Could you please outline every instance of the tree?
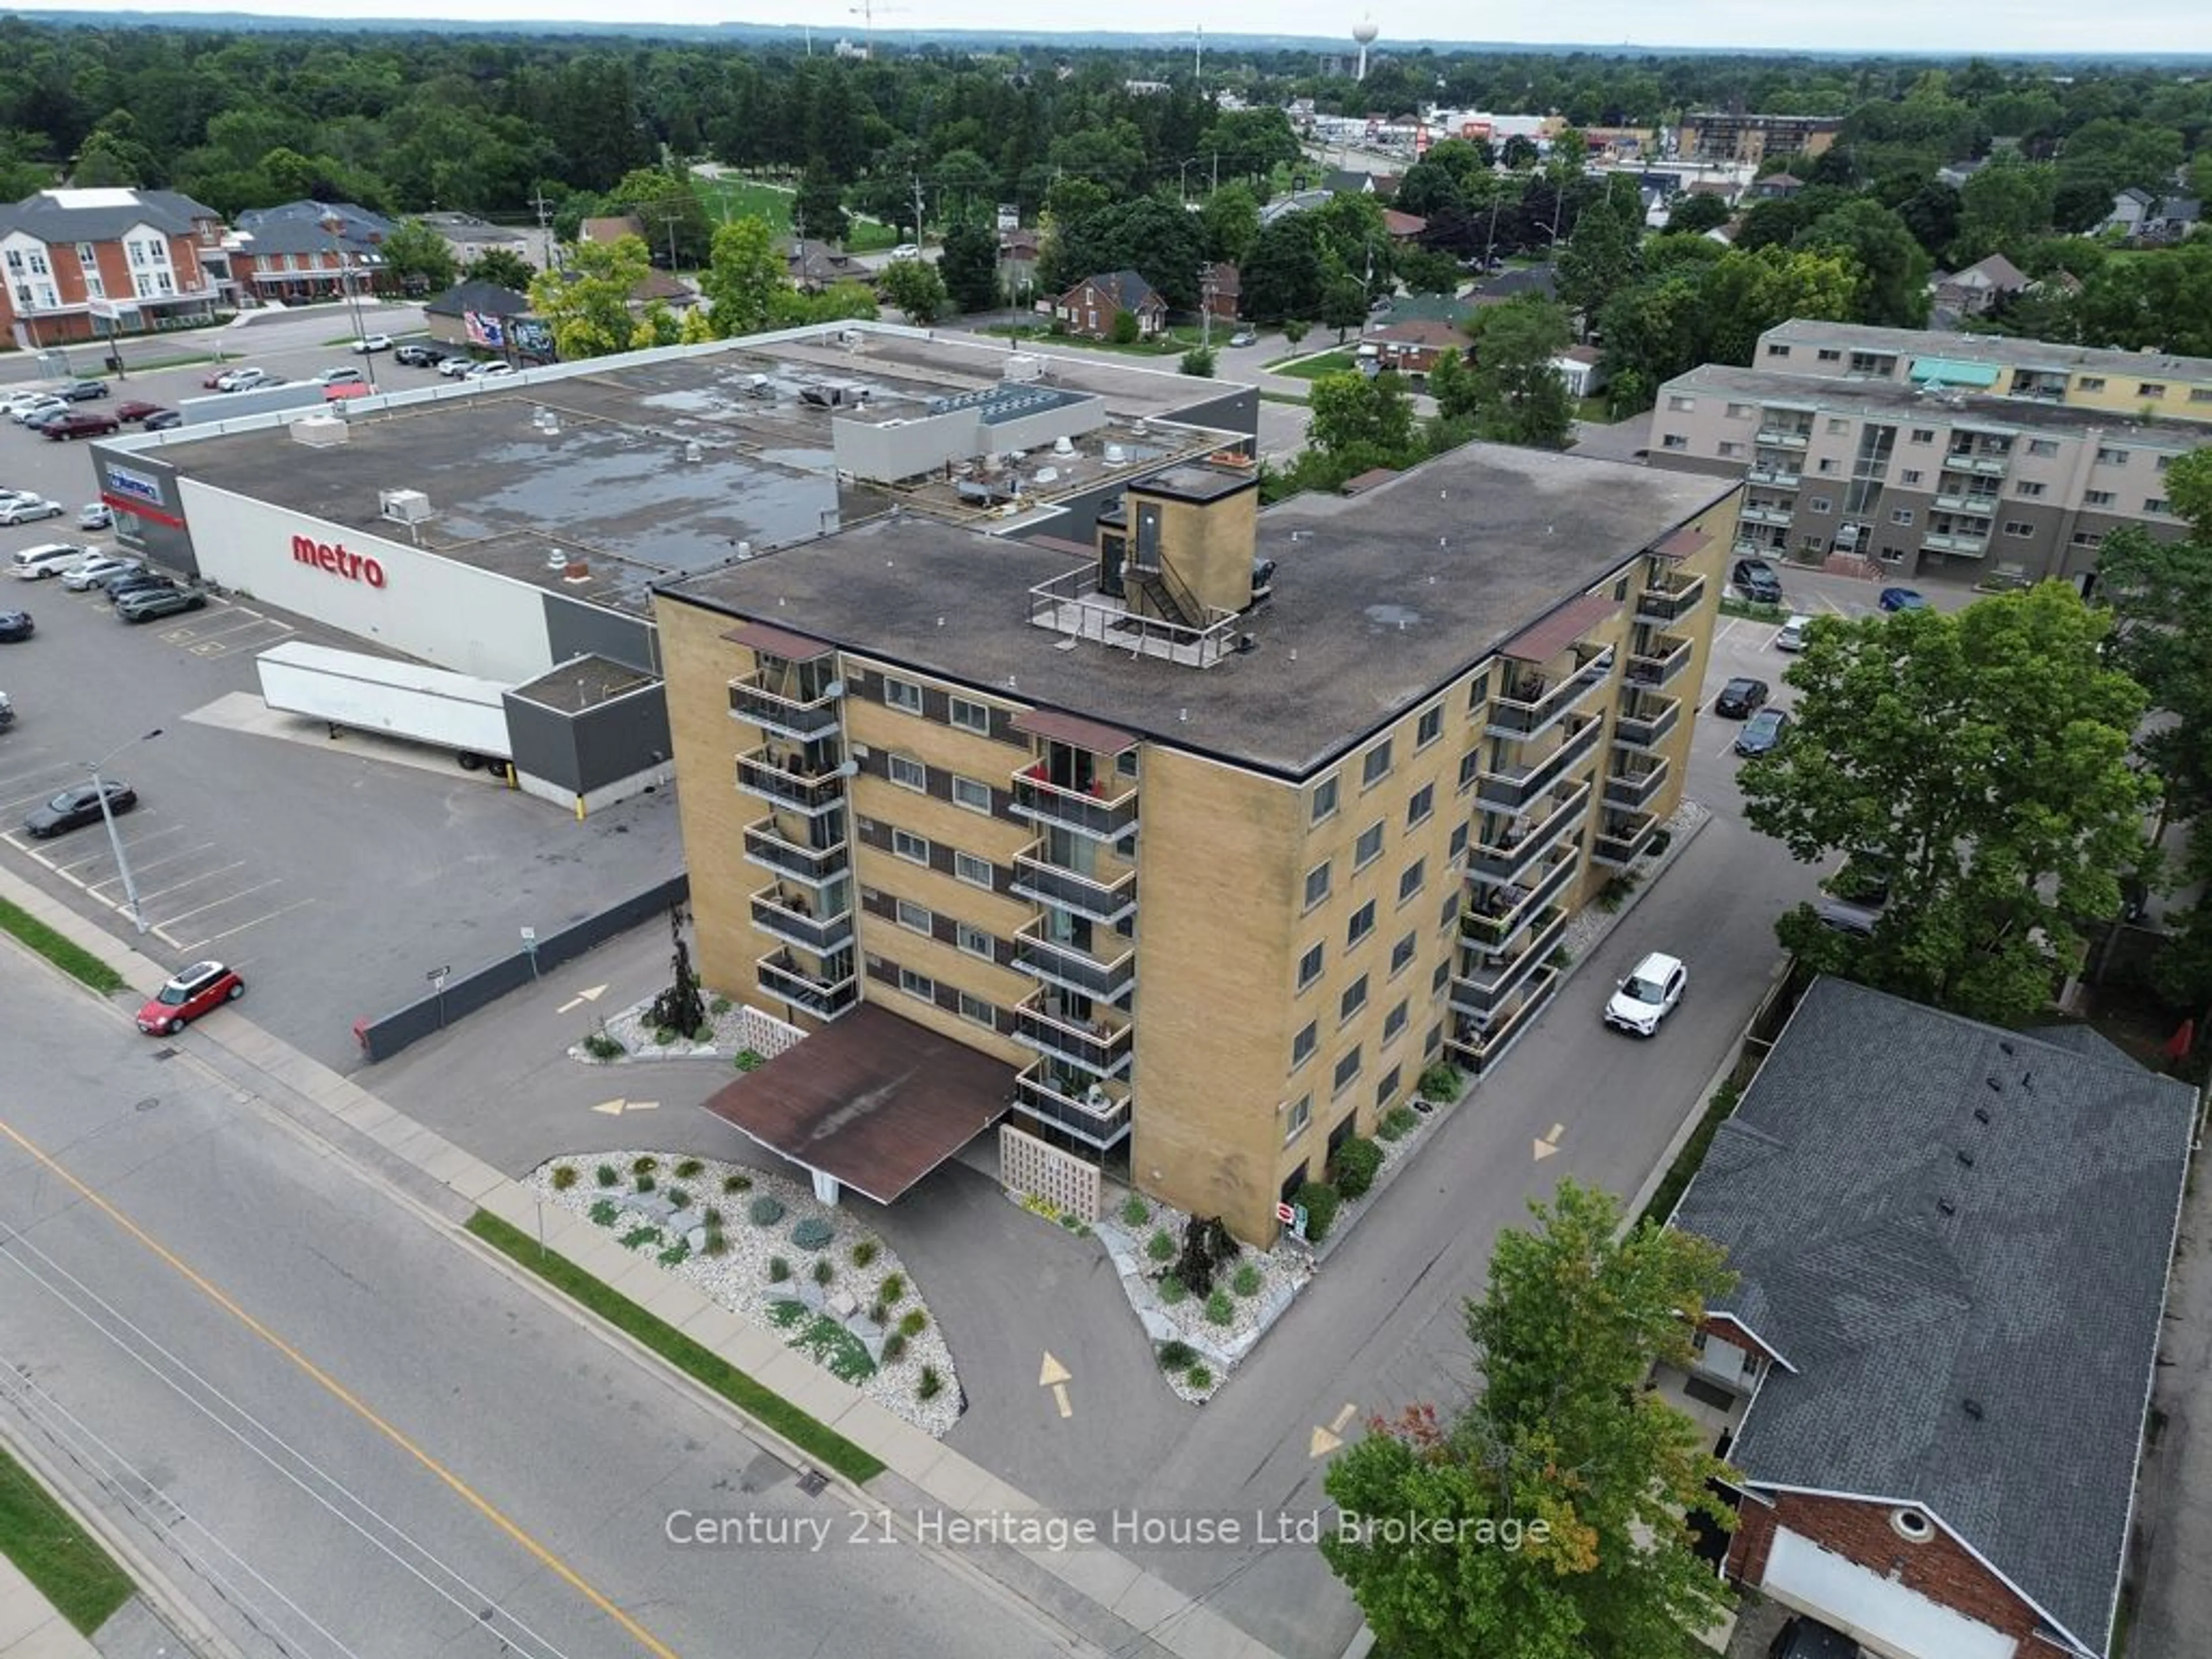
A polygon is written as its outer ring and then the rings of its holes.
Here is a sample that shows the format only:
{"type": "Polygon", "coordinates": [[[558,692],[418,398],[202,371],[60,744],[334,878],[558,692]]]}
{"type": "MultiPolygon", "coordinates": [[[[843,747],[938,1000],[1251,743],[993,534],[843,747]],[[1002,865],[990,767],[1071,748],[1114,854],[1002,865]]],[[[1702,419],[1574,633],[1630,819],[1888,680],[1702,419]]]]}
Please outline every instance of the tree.
{"type": "Polygon", "coordinates": [[[910,323],[925,327],[933,323],[943,310],[948,298],[946,288],[936,267],[922,260],[911,258],[893,261],[880,272],[877,283],[882,296],[902,313],[910,323]]]}
{"type": "Polygon", "coordinates": [[[842,243],[849,228],[849,216],[843,207],[839,183],[824,163],[818,159],[809,163],[802,175],[793,206],[794,225],[805,238],[829,243],[842,243]]]}
{"type": "Polygon", "coordinates": [[[1466,1328],[1484,1380],[1481,1394],[1449,1421],[1425,1405],[1370,1423],[1369,1433],[1336,1457],[1324,1484],[1343,1517],[1418,1517],[1440,1541],[1412,1542],[1341,1523],[1320,1549],[1359,1604],[1380,1650],[1401,1659],[1585,1659],[1588,1655],[1686,1659],[1730,1605],[1727,1588],[1695,1552],[1691,1515],[1725,1528],[1733,1519],[1708,1486],[1729,1472],[1705,1451],[1701,1430],[1644,1386],[1655,1364],[1688,1363],[1692,1334],[1707,1304],[1732,1285],[1718,1246],[1692,1235],[1645,1224],[1621,1236],[1620,1204],[1608,1194],[1567,1182],[1548,1206],[1532,1204],[1534,1225],[1500,1235],[1482,1300],[1466,1304],[1466,1328]]]}
{"type": "Polygon", "coordinates": [[[1794,245],[1797,249],[1838,252],[1850,257],[1861,276],[1854,321],[1882,326],[1919,327],[1925,320],[1929,304],[1926,284],[1932,264],[1899,215],[1872,200],[1858,197],[1823,216],[1799,234],[1794,245]]]}
{"type": "Polygon", "coordinates": [[[1251,189],[1242,182],[1231,181],[1206,197],[1199,214],[1207,257],[1212,260],[1241,264],[1256,243],[1261,228],[1260,202],[1251,189]]]}
{"type": "Polygon", "coordinates": [[[1471,422],[1477,413],[1478,401],[1474,378],[1459,350],[1446,349],[1438,356],[1427,375],[1427,391],[1436,404],[1440,418],[1448,422],[1471,422]]]}
{"type": "Polygon", "coordinates": [[[1368,300],[1365,289],[1355,277],[1345,273],[1329,278],[1323,287],[1320,304],[1320,320],[1323,325],[1337,330],[1337,344],[1343,345],[1347,331],[1362,325],[1368,315],[1368,300]]]}
{"type": "Polygon", "coordinates": [[[999,294],[996,238],[989,229],[979,224],[957,225],[945,234],[937,269],[952,305],[961,312],[984,312],[998,302],[999,294]]]}
{"type": "Polygon", "coordinates": [[[769,225],[758,216],[745,215],[719,227],[714,233],[708,267],[700,280],[701,291],[708,306],[714,336],[727,339],[773,328],[788,318],[795,292],[784,256],[776,250],[769,225]]]}
{"type": "Polygon", "coordinates": [[[2056,179],[2051,167],[2002,156],[1975,172],[1960,190],[1960,209],[1958,231],[1949,253],[1954,267],[1974,263],[1991,253],[2021,246],[2050,229],[2056,179]]]}
{"type": "MultiPolygon", "coordinates": [[[[1553,449],[1565,449],[1573,434],[1573,404],[1553,360],[1571,343],[1572,334],[1564,309],[1558,302],[1525,295],[1485,309],[1476,325],[1474,367],[1470,377],[1473,411],[1478,434],[1489,441],[1553,449]]],[[[1439,413],[1449,412],[1439,398],[1439,413]]]]}
{"type": "Polygon", "coordinates": [[[1777,924],[1781,941],[1811,965],[1985,1021],[2018,1025],[2039,1015],[2080,948],[2075,921],[2117,913],[2119,874],[2142,863],[2149,784],[2129,767],[2130,737],[2147,702],[2142,686],[2103,659],[2112,619],[2087,607],[2070,584],[2051,582],[1980,600],[1955,614],[1928,610],[1821,625],[1785,678],[1799,693],[1791,743],[1740,771],[1747,821],[1808,862],[1838,854],[1888,874],[1891,896],[1868,938],[1829,930],[1803,905],[1777,924]]]}
{"type": "Polygon", "coordinates": [[[458,277],[457,263],[449,245],[434,231],[417,219],[407,219],[396,225],[382,243],[380,250],[386,270],[410,292],[434,294],[453,287],[458,277]]]}
{"type": "Polygon", "coordinates": [[[1732,216],[1732,210],[1722,197],[1706,194],[1683,194],[1668,207],[1667,228],[1669,231],[1703,234],[1727,222],[1732,216]]]}
{"type": "Polygon", "coordinates": [[[1352,371],[1321,375],[1313,384],[1309,398],[1311,413],[1308,442],[1327,454],[1341,455],[1356,451],[1377,456],[1376,465],[1401,466],[1409,464],[1415,444],[1414,416],[1411,398],[1395,374],[1363,375],[1352,371]]]}
{"type": "Polygon", "coordinates": [[[672,268],[697,267],[708,258],[713,229],[702,200],[687,175],[662,168],[636,168],[625,174],[606,196],[611,210],[633,214],[644,229],[644,238],[656,263],[672,261],[672,268]]]}
{"type": "MultiPolygon", "coordinates": [[[[1635,279],[1640,270],[1641,215],[1631,218],[1608,200],[1585,210],[1557,260],[1557,285],[1559,297],[1589,322],[1594,322],[1607,299],[1635,279]]],[[[1632,192],[1625,199],[1632,210],[1637,199],[1632,192]]]]}
{"type": "Polygon", "coordinates": [[[532,308],[550,327],[560,358],[571,361],[630,350],[651,340],[653,331],[630,311],[630,295],[652,267],[642,239],[627,234],[610,243],[584,242],[569,249],[568,270],[541,272],[529,285],[532,308]]]}
{"type": "Polygon", "coordinates": [[[1179,365],[1180,372],[1186,375],[1200,378],[1211,378],[1215,374],[1218,355],[1215,349],[1201,346],[1192,348],[1184,353],[1179,365]]]}
{"type": "Polygon", "coordinates": [[[460,273],[465,280],[491,284],[520,293],[526,292],[536,273],[531,264],[508,249],[495,246],[487,249],[460,273]]]}
{"type": "Polygon", "coordinates": [[[957,149],[939,158],[933,173],[939,220],[947,224],[991,223],[999,193],[996,171],[973,149],[957,149]]]}
{"type": "Polygon", "coordinates": [[[1240,270],[1243,314],[1257,322],[1268,324],[1316,318],[1321,312],[1324,273],[1313,228],[1303,212],[1287,214],[1261,228],[1250,254],[1240,270]]]}

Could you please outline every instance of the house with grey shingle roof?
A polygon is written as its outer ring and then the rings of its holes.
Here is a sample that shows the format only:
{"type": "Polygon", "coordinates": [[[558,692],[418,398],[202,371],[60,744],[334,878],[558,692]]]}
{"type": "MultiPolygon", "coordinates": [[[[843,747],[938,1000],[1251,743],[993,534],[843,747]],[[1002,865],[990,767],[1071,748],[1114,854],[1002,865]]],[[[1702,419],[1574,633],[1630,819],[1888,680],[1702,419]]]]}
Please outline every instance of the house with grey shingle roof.
{"type": "Polygon", "coordinates": [[[179,192],[118,188],[48,189],[0,208],[0,329],[13,334],[18,345],[32,349],[210,315],[222,298],[222,222],[214,210],[179,192]]]}
{"type": "Polygon", "coordinates": [[[389,282],[381,246],[394,228],[392,222],[356,204],[304,200],[240,212],[227,244],[231,276],[245,302],[293,304],[331,301],[374,292],[389,282]]]}
{"type": "Polygon", "coordinates": [[[1135,316],[1139,338],[1153,337],[1166,325],[1167,307],[1165,301],[1140,274],[1131,269],[1090,276],[1054,300],[1053,314],[1070,335],[1110,339],[1118,316],[1126,310],[1135,316]]]}
{"type": "Polygon", "coordinates": [[[2194,1119],[2196,1092],[2075,1031],[2011,1033],[1836,979],[1820,979],[1802,1000],[1680,1203],[1670,1224],[1723,1244],[1739,1283],[1705,1312],[1692,1368],[1655,1378],[1717,1436],[1716,1447],[1738,1472],[1738,1523],[1726,1552],[1729,1576],[1884,1654],[1921,1659],[2007,1659],[2032,1653],[2104,1659],[2110,1652],[2194,1119]]]}

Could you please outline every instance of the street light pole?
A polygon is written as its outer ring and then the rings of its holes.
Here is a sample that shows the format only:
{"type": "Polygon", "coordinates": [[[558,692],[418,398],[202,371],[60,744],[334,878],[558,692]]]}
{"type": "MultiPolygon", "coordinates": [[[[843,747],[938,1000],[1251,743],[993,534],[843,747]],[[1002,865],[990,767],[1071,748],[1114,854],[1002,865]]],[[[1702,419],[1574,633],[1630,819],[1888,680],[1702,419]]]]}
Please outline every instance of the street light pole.
{"type": "MultiPolygon", "coordinates": [[[[355,283],[353,267],[340,238],[343,220],[333,213],[319,222],[331,237],[333,252],[337,260],[340,283],[354,328],[356,343],[366,340],[357,290],[355,283]]],[[[363,350],[361,354],[364,358],[372,392],[379,391],[374,352],[363,350]]]]}
{"type": "Polygon", "coordinates": [[[100,759],[87,765],[126,897],[129,912],[138,934],[148,933],[134,879],[118,830],[101,773],[103,768],[119,753],[134,744],[150,740],[162,735],[162,728],[156,728],[118,745],[100,759]]]}

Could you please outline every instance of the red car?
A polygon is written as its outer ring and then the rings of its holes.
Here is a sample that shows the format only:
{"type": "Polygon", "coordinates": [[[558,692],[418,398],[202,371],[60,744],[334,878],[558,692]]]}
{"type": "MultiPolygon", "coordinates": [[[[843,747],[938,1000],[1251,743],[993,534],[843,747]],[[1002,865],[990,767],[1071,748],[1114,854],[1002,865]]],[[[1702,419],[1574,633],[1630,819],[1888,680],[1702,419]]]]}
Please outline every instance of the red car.
{"type": "Polygon", "coordinates": [[[216,366],[205,376],[201,383],[203,389],[214,390],[219,389],[218,384],[224,376],[230,372],[232,366],[218,361],[216,366]]]}
{"type": "Polygon", "coordinates": [[[115,404],[113,414],[118,420],[127,422],[135,422],[159,411],[161,406],[151,403],[137,400],[125,400],[115,404]]]}
{"type": "Polygon", "coordinates": [[[119,429],[119,424],[112,416],[89,412],[73,412],[55,417],[40,428],[49,440],[58,441],[116,434],[119,429]]]}
{"type": "Polygon", "coordinates": [[[136,1017],[139,1030],[149,1034],[174,1036],[182,1030],[185,1024],[223,1002],[237,999],[246,989],[241,977],[220,962],[210,960],[193,964],[169,980],[154,999],[144,1005],[136,1017]]]}

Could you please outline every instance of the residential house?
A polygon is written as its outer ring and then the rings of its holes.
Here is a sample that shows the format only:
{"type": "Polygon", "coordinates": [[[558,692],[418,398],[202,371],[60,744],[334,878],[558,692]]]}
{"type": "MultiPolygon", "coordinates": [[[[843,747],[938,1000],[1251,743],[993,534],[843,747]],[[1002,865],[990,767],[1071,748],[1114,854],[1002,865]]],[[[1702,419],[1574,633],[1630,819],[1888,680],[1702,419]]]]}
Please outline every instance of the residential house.
{"type": "Polygon", "coordinates": [[[1324,176],[1322,189],[1328,195],[1355,194],[1371,195],[1386,203],[1394,197],[1402,175],[1397,173],[1359,169],[1331,169],[1324,176]]]}
{"type": "Polygon", "coordinates": [[[1271,224],[1290,214],[1324,205],[1332,198],[1332,192],[1326,190],[1310,190],[1294,192],[1274,199],[1263,205],[1260,214],[1262,225],[1271,224]]]}
{"type": "Polygon", "coordinates": [[[668,272],[655,269],[648,270],[632,288],[629,299],[630,307],[636,310],[657,301],[679,312],[697,303],[700,296],[689,283],[668,272]]]}
{"type": "Polygon", "coordinates": [[[1135,270],[1125,270],[1087,276],[1054,301],[1053,315],[1071,335],[1103,339],[1112,337],[1118,316],[1126,310],[1135,315],[1139,338],[1155,336],[1166,325],[1167,307],[1164,299],[1135,270]]]}
{"type": "Polygon", "coordinates": [[[1986,161],[1977,157],[1949,162],[1937,170],[1935,175],[1936,181],[1955,189],[1962,187],[1968,179],[1987,165],[1986,161]]]}
{"type": "Polygon", "coordinates": [[[2115,1651],[2120,1598],[2197,1103],[2189,1085],[2154,1073],[2081,1026],[2010,1032],[1835,979],[1820,979],[1799,1004],[1680,1202],[1670,1224],[1723,1246],[1736,1285],[1706,1309],[1689,1371],[1660,1370],[1653,1384],[1702,1424],[1738,1475],[1725,1566],[1730,1578],[1893,1659],[2106,1658],[2115,1651]]]}
{"type": "Polygon", "coordinates": [[[1237,320],[1241,307],[1241,276],[1238,267],[1234,263],[1218,262],[1208,265],[1205,270],[1201,298],[1203,310],[1216,320],[1232,323],[1237,320]]]}
{"type": "Polygon", "coordinates": [[[326,301],[380,291],[391,284],[380,246],[394,228],[392,221],[353,204],[300,200],[274,207],[241,211],[224,245],[230,276],[241,305],[326,301]]]}
{"type": "Polygon", "coordinates": [[[1474,307],[1487,306],[1524,296],[1557,299],[1556,271],[1550,264],[1509,269],[1486,279],[1470,297],[1474,307]]]}
{"type": "Polygon", "coordinates": [[[616,216],[585,218],[579,223],[578,242],[604,245],[611,244],[626,236],[645,237],[645,226],[635,214],[625,214],[616,216]]]}
{"type": "Polygon", "coordinates": [[[1803,181],[1787,173],[1777,172],[1761,176],[1753,181],[1747,193],[1753,199],[1763,200],[1790,199],[1806,188],[1803,181]]]}
{"type": "Polygon", "coordinates": [[[1427,220],[1421,216],[1387,208],[1383,211],[1384,228],[1393,243],[1402,246],[1415,244],[1426,228],[1427,220]]]}
{"type": "Polygon", "coordinates": [[[116,332],[172,326],[210,317],[222,298],[222,222],[213,210],[175,191],[100,188],[43,190],[0,210],[0,319],[19,349],[28,349],[116,332]]]}
{"type": "Polygon", "coordinates": [[[544,270],[552,264],[550,233],[535,227],[514,228],[495,225],[471,215],[457,212],[431,212],[418,216],[419,222],[443,239],[457,263],[465,268],[495,249],[511,253],[535,270],[544,270]]]}
{"type": "Polygon", "coordinates": [[[1394,311],[1389,318],[1373,321],[1361,337],[1358,355],[1372,362],[1378,369],[1389,369],[1408,374],[1428,374],[1445,351],[1458,351],[1464,359],[1471,351],[1470,337],[1453,321],[1433,318],[1399,318],[1394,311]]]}
{"type": "Polygon", "coordinates": [[[1566,347],[1551,360],[1551,367],[1559,374],[1570,397],[1579,399],[1590,396],[1603,386],[1607,378],[1601,366],[1601,354],[1596,347],[1579,344],[1566,347]]]}
{"type": "Polygon", "coordinates": [[[2201,223],[2201,203],[2197,198],[2177,195],[2162,198],[2144,221],[2141,234],[2146,241],[2178,241],[2185,239],[2201,223]]]}
{"type": "Polygon", "coordinates": [[[428,301],[423,307],[427,331],[433,341],[459,349],[472,346],[487,349],[504,345],[506,326],[512,319],[530,314],[532,303],[527,296],[493,283],[465,280],[428,301]]]}
{"type": "Polygon", "coordinates": [[[812,239],[795,239],[787,250],[786,259],[788,279],[803,292],[817,293],[841,281],[872,282],[874,274],[864,263],[825,242],[812,239]]]}
{"type": "Polygon", "coordinates": [[[2029,288],[2030,279],[2002,254],[1992,254],[1973,264],[1953,273],[1940,273],[1930,279],[1929,289],[1936,316],[1954,322],[1962,317],[1981,315],[2003,298],[2029,288]]]}

